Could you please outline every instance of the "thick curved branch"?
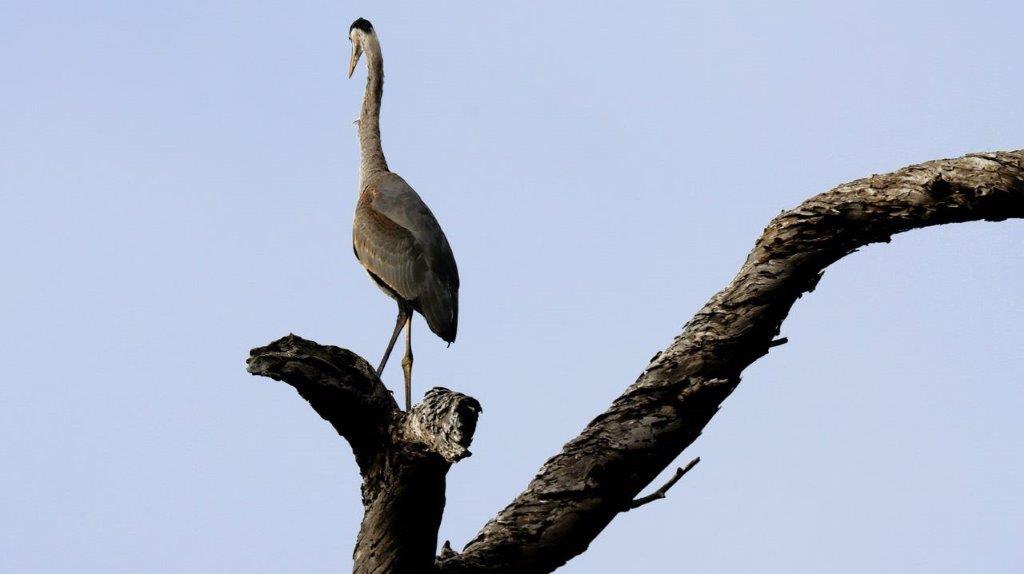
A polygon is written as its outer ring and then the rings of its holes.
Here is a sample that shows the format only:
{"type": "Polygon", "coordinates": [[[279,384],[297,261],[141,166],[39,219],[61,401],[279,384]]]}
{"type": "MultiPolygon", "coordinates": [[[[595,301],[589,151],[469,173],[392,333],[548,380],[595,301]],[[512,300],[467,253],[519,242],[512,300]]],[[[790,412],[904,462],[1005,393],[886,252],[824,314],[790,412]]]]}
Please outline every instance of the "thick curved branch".
{"type": "Polygon", "coordinates": [[[332,346],[323,346],[294,335],[289,335],[262,347],[251,349],[246,368],[251,374],[265,376],[291,385],[306,399],[317,413],[334,427],[351,445],[361,470],[381,444],[393,417],[399,411],[397,403],[366,360],[347,350],[332,346]]]}
{"type": "Polygon", "coordinates": [[[363,478],[364,516],[354,552],[355,573],[424,572],[433,566],[437,535],[445,500],[445,476],[451,464],[470,455],[469,448],[481,408],[474,398],[443,388],[432,388],[410,414],[402,412],[371,366],[362,358],[349,351],[289,335],[264,347],[253,349],[247,362],[249,372],[282,381],[294,387],[302,397],[351,444],[363,478]]]}
{"type": "Polygon", "coordinates": [[[814,197],[775,218],[765,230],[732,283],[709,300],[667,349],[656,356],[632,386],[541,468],[526,490],[486,525],[461,553],[444,553],[435,570],[446,573],[476,572],[529,574],[552,571],[581,552],[634,497],[695,439],[739,382],[742,370],[769,351],[782,323],[796,300],[815,286],[827,266],[860,247],[889,240],[891,235],[912,229],[948,223],[1024,217],[1024,150],[969,155],[958,159],[934,161],[851,182],[814,197]]]}

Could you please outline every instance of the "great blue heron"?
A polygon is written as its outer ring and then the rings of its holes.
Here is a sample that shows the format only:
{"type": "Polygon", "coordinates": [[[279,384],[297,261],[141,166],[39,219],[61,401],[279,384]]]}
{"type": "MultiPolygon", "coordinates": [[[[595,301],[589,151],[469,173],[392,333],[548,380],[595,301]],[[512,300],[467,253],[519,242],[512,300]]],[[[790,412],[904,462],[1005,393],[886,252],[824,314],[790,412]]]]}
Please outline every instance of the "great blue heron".
{"type": "Polygon", "coordinates": [[[433,214],[420,197],[399,175],[389,171],[381,146],[379,118],[383,87],[383,64],[379,41],[370,22],[359,17],[351,26],[349,32],[352,48],[348,76],[352,75],[361,55],[366,55],[367,80],[358,127],[360,147],[360,191],[353,224],[353,246],[356,257],[376,284],[398,303],[398,316],[393,333],[377,370],[381,374],[403,326],[406,330],[406,352],[402,362],[405,381],[406,410],[411,410],[411,372],[413,361],[411,338],[413,311],[421,313],[431,330],[449,344],[455,341],[457,331],[459,278],[455,260],[445,235],[433,214]]]}

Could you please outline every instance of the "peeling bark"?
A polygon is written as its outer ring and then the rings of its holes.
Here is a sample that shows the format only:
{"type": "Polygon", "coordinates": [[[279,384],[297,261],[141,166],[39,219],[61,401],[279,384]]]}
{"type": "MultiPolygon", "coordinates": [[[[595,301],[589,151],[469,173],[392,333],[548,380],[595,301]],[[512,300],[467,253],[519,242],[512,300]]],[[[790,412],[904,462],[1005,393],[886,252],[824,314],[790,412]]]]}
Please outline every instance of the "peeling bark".
{"type": "MultiPolygon", "coordinates": [[[[888,241],[896,233],[939,224],[1024,217],[1024,150],[969,155],[958,159],[933,161],[841,185],[779,215],[767,226],[732,283],[709,300],[668,348],[657,354],[635,382],[556,456],[548,460],[523,492],[493,518],[459,554],[447,546],[432,567],[437,573],[547,573],[582,552],[618,513],[637,507],[637,494],[695,440],[739,382],[741,371],[786,339],[774,339],[796,299],[814,288],[826,267],[864,245],[888,241]]],[[[363,497],[366,511],[356,548],[355,572],[429,572],[444,500],[444,477],[450,464],[467,455],[480,406],[474,399],[443,389],[433,389],[409,417],[402,413],[367,363],[352,353],[290,336],[252,352],[249,371],[288,382],[351,443],[364,480],[363,497]]],[[[671,481],[654,495],[655,499],[675,483],[671,481]]]]}

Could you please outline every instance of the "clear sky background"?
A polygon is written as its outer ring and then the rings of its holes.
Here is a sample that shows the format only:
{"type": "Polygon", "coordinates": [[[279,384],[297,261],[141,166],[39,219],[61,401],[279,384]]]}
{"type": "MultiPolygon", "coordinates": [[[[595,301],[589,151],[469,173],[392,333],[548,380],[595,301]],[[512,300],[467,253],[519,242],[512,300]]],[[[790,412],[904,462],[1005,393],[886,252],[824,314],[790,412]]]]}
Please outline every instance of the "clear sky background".
{"type": "MultiPolygon", "coordinates": [[[[729,280],[772,215],[836,184],[916,162],[971,152],[1024,147],[1021,2],[801,2],[444,3],[23,1],[0,2],[0,318],[0,572],[331,573],[347,571],[361,513],[357,472],[347,445],[289,387],[244,373],[248,350],[291,332],[378,359],[393,325],[394,305],[372,286],[351,254],[350,226],[357,190],[356,119],[366,72],[346,80],[347,25],[359,15],[373,20],[382,40],[386,67],[383,140],[389,163],[423,195],[447,231],[462,274],[460,339],[449,350],[416,319],[415,392],[440,384],[474,395],[485,405],[471,457],[452,469],[441,537],[460,547],[526,484],[540,465],[624,389],[702,303],[729,280]]],[[[1024,564],[1024,393],[1023,222],[929,228],[856,253],[830,269],[815,292],[798,302],[782,331],[791,341],[757,363],[681,463],[698,454],[704,460],[665,500],[620,517],[563,572],[906,573],[1019,572],[1024,564]]],[[[384,381],[400,390],[401,370],[393,360],[384,381]]]]}

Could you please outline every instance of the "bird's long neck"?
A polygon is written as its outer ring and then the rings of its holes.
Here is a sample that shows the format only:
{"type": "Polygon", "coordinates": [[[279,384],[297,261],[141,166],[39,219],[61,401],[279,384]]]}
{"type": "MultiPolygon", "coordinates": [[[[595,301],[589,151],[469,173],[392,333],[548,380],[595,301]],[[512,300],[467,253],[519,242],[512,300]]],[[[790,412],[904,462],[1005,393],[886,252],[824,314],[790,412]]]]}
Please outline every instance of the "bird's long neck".
{"type": "Polygon", "coordinates": [[[367,176],[375,172],[388,170],[382,148],[379,122],[381,103],[383,92],[383,61],[379,43],[375,35],[370,35],[365,43],[364,50],[368,70],[367,81],[359,121],[358,134],[360,142],[360,178],[361,182],[366,180],[367,176]]]}

